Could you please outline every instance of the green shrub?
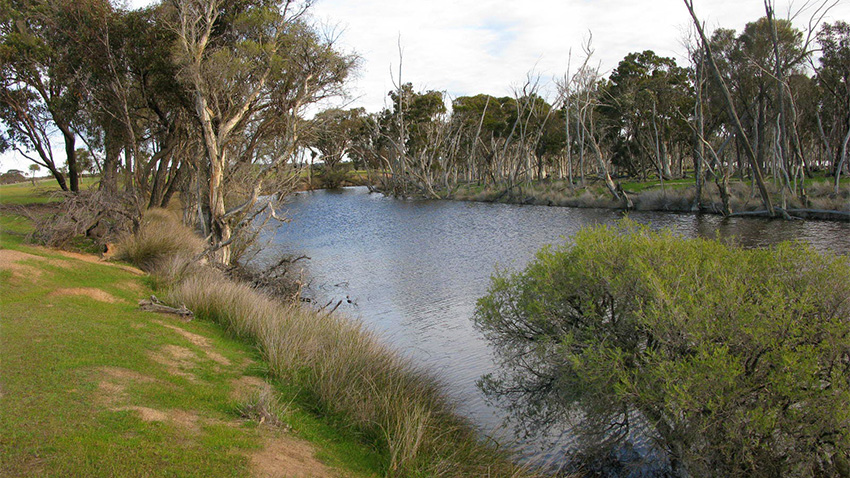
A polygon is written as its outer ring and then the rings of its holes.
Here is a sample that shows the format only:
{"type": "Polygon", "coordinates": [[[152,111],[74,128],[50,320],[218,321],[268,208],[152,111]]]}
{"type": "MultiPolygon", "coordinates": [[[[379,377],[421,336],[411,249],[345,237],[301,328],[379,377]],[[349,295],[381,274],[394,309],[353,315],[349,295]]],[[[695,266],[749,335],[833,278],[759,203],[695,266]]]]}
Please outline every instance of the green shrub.
{"type": "Polygon", "coordinates": [[[494,276],[489,294],[479,301],[475,321],[497,347],[504,371],[483,381],[485,391],[495,398],[509,398],[533,425],[582,416],[577,430],[586,448],[610,451],[620,439],[644,425],[643,433],[668,453],[673,469],[691,476],[849,476],[850,429],[850,265],[846,257],[822,256],[803,244],[783,244],[770,249],[745,250],[709,240],[677,238],[668,232],[654,233],[626,221],[616,228],[598,227],[583,229],[569,246],[543,249],[523,272],[494,276]]]}

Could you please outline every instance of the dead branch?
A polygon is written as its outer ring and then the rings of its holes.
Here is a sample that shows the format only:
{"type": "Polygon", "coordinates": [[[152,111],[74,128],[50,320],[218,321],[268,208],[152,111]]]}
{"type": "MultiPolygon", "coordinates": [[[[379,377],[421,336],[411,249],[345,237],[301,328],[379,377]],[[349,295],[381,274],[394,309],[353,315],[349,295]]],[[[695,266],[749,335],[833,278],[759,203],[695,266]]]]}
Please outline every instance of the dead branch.
{"type": "Polygon", "coordinates": [[[194,313],[183,305],[179,308],[170,307],[166,305],[154,295],[151,295],[149,299],[143,299],[139,301],[139,306],[141,310],[150,312],[176,315],[181,318],[182,321],[187,322],[192,320],[194,317],[194,313]]]}

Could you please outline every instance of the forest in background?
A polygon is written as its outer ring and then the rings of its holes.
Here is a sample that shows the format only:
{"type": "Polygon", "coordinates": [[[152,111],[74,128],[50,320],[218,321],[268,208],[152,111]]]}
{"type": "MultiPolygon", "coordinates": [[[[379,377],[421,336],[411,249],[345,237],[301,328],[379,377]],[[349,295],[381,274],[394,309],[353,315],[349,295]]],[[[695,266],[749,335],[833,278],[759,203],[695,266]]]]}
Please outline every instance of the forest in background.
{"type": "Polygon", "coordinates": [[[438,91],[416,91],[412,83],[401,84],[389,94],[392,106],[370,116],[361,110],[332,110],[322,114],[326,127],[319,147],[331,165],[347,154],[374,172],[380,189],[400,195],[419,195],[435,198],[465,197],[470,185],[494,189],[505,197],[528,185],[545,180],[563,181],[569,191],[600,180],[612,199],[631,209],[633,205],[621,182],[691,180],[690,211],[710,210],[704,202],[706,182],[713,182],[720,199],[717,213],[732,214],[730,180],[751,180],[766,212],[775,216],[774,207],[787,208],[792,202],[801,208],[846,209],[849,199],[840,195],[842,173],[846,175],[850,117],[850,26],[842,21],[815,26],[830,7],[824,3],[813,14],[804,32],[787,20],[777,19],[769,1],[765,16],[747,24],[742,33],[720,27],[702,42],[702,27],[685,40],[691,64],[684,65],[650,51],[629,53],[606,79],[594,60],[591,40],[585,45],[577,67],[555,80],[556,94],[547,96],[543,79],[532,72],[509,96],[499,98],[483,94],[452,98],[450,111],[446,95],[438,91]],[[830,177],[831,190],[810,195],[806,179],[817,175],[830,177]],[[832,194],[834,201],[822,200],[832,194]]]}
{"type": "Polygon", "coordinates": [[[533,72],[507,96],[474,95],[452,98],[437,90],[419,91],[398,71],[388,107],[379,112],[321,107],[344,97],[347,77],[357,68],[358,56],[339,50],[336,36],[317,27],[309,15],[311,3],[202,0],[164,2],[139,10],[125,10],[103,0],[45,2],[16,0],[0,3],[2,74],[0,89],[1,150],[17,152],[48,171],[88,214],[75,218],[71,229],[107,237],[128,222],[135,228],[145,208],[166,206],[178,197],[187,223],[195,224],[209,242],[210,256],[222,264],[232,263],[245,251],[261,224],[277,218],[274,201],[266,195],[286,196],[319,161],[322,181],[330,188],[346,179],[340,165],[350,161],[364,170],[373,188],[393,195],[464,199],[489,189],[493,198],[517,199],[534,184],[557,183],[561,195],[577,195],[582,188],[598,184],[609,203],[625,208],[635,207],[629,182],[653,180],[677,188],[689,184],[688,210],[733,214],[735,193],[746,189],[767,216],[786,216],[789,208],[846,210],[849,202],[840,178],[847,173],[850,136],[850,26],[845,22],[822,23],[833,2],[811,3],[795,22],[777,19],[772,2],[765,2],[765,16],[750,23],[740,32],[721,28],[706,34],[689,0],[685,2],[695,22],[687,41],[690,63],[684,66],[650,51],[629,53],[607,78],[601,74],[590,39],[551,89],[533,72]],[[100,177],[98,194],[78,195],[80,175],[86,168],[100,177]],[[810,189],[813,177],[826,178],[831,186],[810,189]],[[65,145],[63,157],[53,157],[56,142],[65,145]]]}

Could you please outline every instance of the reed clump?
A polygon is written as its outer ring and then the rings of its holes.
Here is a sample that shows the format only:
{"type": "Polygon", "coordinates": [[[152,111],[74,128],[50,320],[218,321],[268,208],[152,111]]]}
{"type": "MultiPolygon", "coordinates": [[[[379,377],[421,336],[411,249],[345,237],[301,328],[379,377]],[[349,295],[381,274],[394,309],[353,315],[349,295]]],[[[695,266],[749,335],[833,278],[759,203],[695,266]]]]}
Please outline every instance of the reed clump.
{"type": "Polygon", "coordinates": [[[298,303],[274,298],[244,283],[232,280],[214,269],[186,262],[187,248],[175,247],[155,233],[158,223],[168,223],[171,235],[182,235],[192,231],[184,226],[175,226],[171,217],[157,212],[145,219],[150,230],[144,229],[127,244],[122,245],[123,257],[138,264],[158,264],[149,271],[167,276],[158,280],[171,287],[166,296],[171,303],[186,305],[200,319],[217,323],[233,335],[252,343],[260,350],[273,376],[297,386],[302,396],[308,397],[317,411],[338,418],[386,453],[386,476],[530,476],[530,472],[512,462],[510,453],[480,439],[472,425],[457,415],[438,380],[380,342],[377,337],[360,323],[341,316],[307,308],[298,303]]]}
{"type": "Polygon", "coordinates": [[[204,250],[204,241],[195,234],[193,230],[183,225],[179,217],[173,212],[163,209],[150,209],[145,213],[135,234],[129,235],[117,244],[115,255],[116,259],[123,260],[134,264],[146,272],[152,272],[166,263],[176,261],[184,263],[188,262],[204,250]]]}

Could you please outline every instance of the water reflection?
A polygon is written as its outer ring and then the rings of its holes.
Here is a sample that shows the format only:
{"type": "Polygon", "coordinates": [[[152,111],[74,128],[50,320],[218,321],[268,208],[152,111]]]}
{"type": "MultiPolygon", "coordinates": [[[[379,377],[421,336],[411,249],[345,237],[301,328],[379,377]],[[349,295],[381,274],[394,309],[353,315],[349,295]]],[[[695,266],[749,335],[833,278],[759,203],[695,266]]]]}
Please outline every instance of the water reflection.
{"type": "MultiPolygon", "coordinates": [[[[624,216],[618,211],[443,201],[398,200],[370,193],[363,187],[336,191],[316,191],[296,195],[288,207],[293,221],[277,231],[272,239],[279,251],[312,257],[308,267],[312,282],[307,292],[326,302],[350,297],[352,303],[343,302],[341,309],[379,333],[386,341],[442,378],[462,413],[471,418],[485,433],[508,434],[509,439],[522,440],[522,435],[501,428],[512,404],[489,404],[475,383],[485,374],[496,372],[494,351],[470,321],[476,300],[485,294],[495,267],[522,268],[544,244],[562,243],[588,224],[613,224],[624,216]]],[[[785,240],[805,240],[817,248],[847,254],[850,250],[850,223],[768,221],[756,219],[643,212],[629,214],[632,219],[655,228],[668,228],[684,236],[732,238],[746,247],[759,247],[785,240]]],[[[527,443],[528,459],[557,462],[571,433],[566,429],[553,430],[558,446],[545,446],[537,441],[527,443]]],[[[526,406],[517,402],[513,408],[526,406]]]]}

